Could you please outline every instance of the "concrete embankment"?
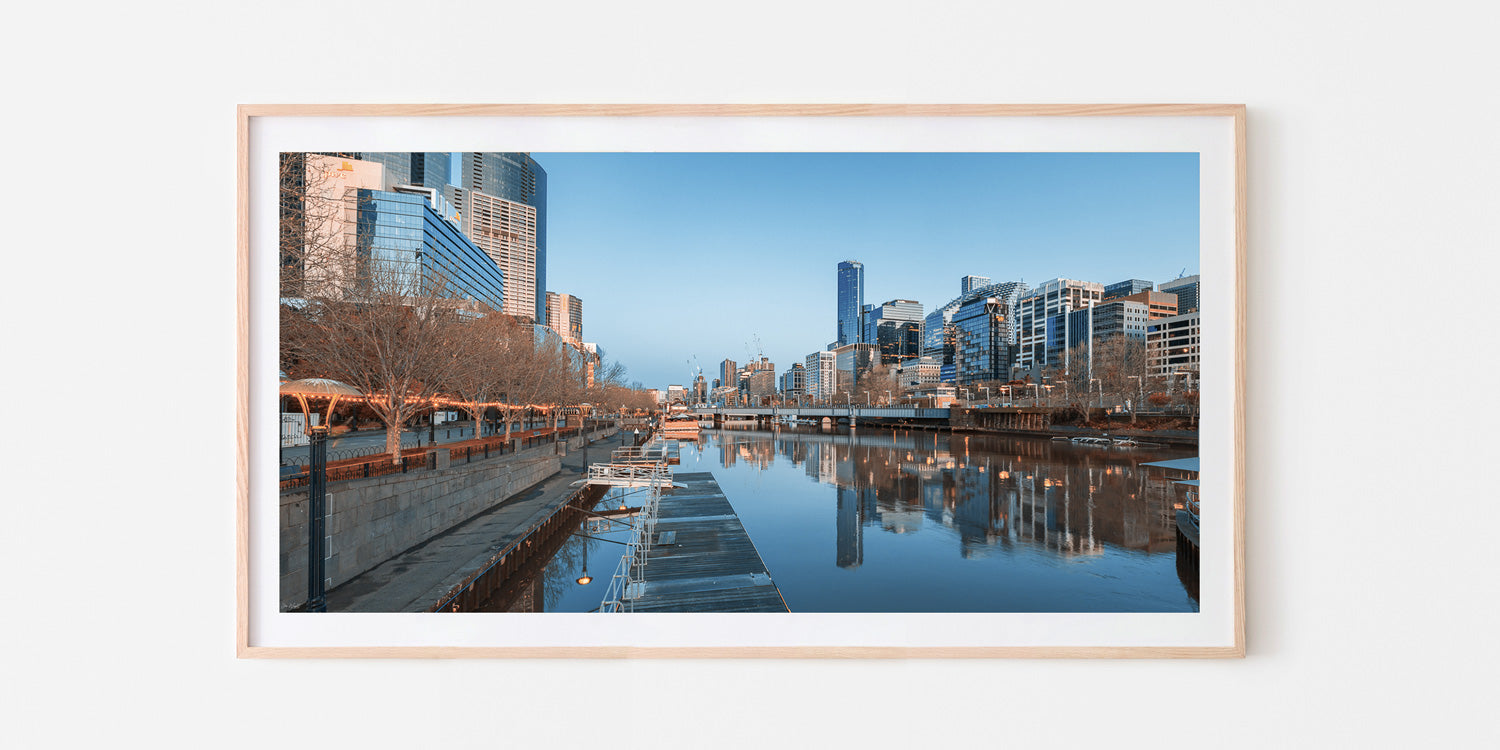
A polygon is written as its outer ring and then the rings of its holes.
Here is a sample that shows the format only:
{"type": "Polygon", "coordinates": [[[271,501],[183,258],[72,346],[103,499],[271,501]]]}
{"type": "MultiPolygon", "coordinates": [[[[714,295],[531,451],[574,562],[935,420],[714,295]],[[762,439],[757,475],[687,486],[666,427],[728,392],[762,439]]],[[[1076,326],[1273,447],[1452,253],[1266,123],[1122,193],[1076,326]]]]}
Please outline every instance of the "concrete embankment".
{"type": "MultiPolygon", "coordinates": [[[[334,589],[351,581],[408,550],[422,545],[472,519],[500,507],[559,473],[564,464],[555,444],[543,444],[506,456],[455,464],[445,468],[334,483],[328,489],[329,556],[326,567],[332,606],[334,589]]],[[[284,491],[280,499],[280,600],[283,610],[297,607],[306,599],[307,490],[284,491]]],[[[569,452],[583,446],[582,436],[567,440],[569,452]]],[[[614,434],[612,429],[596,432],[596,439],[614,434]]]]}

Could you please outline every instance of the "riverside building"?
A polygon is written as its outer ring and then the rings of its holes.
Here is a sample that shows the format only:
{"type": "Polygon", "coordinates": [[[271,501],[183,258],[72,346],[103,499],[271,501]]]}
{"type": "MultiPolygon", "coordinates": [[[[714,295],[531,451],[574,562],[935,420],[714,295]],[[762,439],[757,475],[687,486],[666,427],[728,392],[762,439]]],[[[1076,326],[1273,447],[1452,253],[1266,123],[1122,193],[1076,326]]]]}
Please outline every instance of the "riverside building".
{"type": "Polygon", "coordinates": [[[960,296],[936,309],[925,317],[921,354],[937,361],[939,365],[941,382],[956,383],[955,342],[955,331],[952,324],[953,316],[964,303],[980,297],[995,297],[1005,307],[1005,344],[1015,350],[1018,332],[1017,307],[1020,298],[1029,291],[1027,283],[1016,281],[995,283],[970,289],[968,280],[983,277],[963,276],[960,296]]]}
{"type": "Polygon", "coordinates": [[[1178,314],[1200,311],[1200,301],[1199,297],[1200,287],[1200,278],[1197,274],[1158,284],[1158,291],[1175,294],[1177,298],[1177,310],[1178,314]]]}
{"type": "Polygon", "coordinates": [[[1007,341],[1007,305],[998,297],[977,297],[964,303],[954,314],[951,324],[954,330],[954,365],[955,379],[958,384],[968,384],[986,381],[1010,379],[1011,348],[1007,341]]]}
{"type": "Polygon", "coordinates": [[[804,385],[806,394],[814,400],[825,401],[832,397],[836,383],[836,354],[829,349],[808,354],[805,359],[804,385]]]}
{"type": "Polygon", "coordinates": [[[1020,369],[1035,370],[1048,366],[1056,366],[1061,363],[1067,349],[1072,346],[1072,333],[1066,324],[1066,314],[1102,300],[1104,288],[1100,283],[1058,278],[1047,282],[1028,292],[1018,301],[1017,310],[1019,326],[1017,334],[1018,351],[1015,356],[1015,366],[1020,369]]]}
{"type": "Polygon", "coordinates": [[[883,362],[896,362],[921,356],[923,315],[921,302],[901,299],[888,301],[878,306],[869,306],[862,316],[862,332],[860,342],[876,345],[880,350],[883,362]]]}
{"type": "Polygon", "coordinates": [[[1175,381],[1180,378],[1196,379],[1201,359],[1201,338],[1200,315],[1197,311],[1152,321],[1148,324],[1147,343],[1148,375],[1175,381]]]}

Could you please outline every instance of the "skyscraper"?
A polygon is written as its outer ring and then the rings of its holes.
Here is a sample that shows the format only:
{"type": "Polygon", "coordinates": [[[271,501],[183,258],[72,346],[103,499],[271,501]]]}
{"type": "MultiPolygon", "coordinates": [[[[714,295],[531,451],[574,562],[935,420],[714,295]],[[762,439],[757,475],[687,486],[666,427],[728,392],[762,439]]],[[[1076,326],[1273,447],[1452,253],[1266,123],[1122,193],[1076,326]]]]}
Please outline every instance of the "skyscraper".
{"type": "Polygon", "coordinates": [[[530,315],[539,322],[545,321],[546,260],[547,252],[547,174],[531,156],[525,153],[466,152],[460,154],[459,173],[452,182],[467,191],[478,192],[497,198],[524,204],[535,209],[534,237],[535,241],[533,278],[530,282],[507,275],[508,285],[513,286],[517,283],[535,290],[530,300],[534,309],[530,315]]]}
{"type": "Polygon", "coordinates": [[[855,261],[842,261],[837,267],[837,341],[840,346],[861,342],[861,312],[863,307],[864,285],[864,269],[862,263],[855,261]]]}
{"type": "Polygon", "coordinates": [[[462,232],[490,256],[506,275],[506,297],[502,312],[546,325],[544,289],[539,287],[537,237],[538,226],[537,209],[527,204],[509,200],[486,193],[449,185],[444,192],[460,215],[462,232]]]}
{"type": "Polygon", "coordinates": [[[731,359],[726,359],[721,362],[719,370],[719,378],[723,386],[728,387],[737,387],[739,378],[737,363],[731,359]]]}

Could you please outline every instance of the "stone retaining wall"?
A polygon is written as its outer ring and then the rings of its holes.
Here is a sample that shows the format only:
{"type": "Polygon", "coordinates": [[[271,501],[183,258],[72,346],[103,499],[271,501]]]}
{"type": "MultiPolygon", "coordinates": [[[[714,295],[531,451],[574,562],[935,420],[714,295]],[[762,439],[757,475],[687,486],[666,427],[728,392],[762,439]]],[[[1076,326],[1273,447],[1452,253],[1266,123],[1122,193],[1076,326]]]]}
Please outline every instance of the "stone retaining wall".
{"type": "MultiPolygon", "coordinates": [[[[326,568],[329,589],[345,582],[392,557],[466,521],[561,471],[557,445],[548,443],[507,456],[453,464],[445,468],[342,482],[330,485],[327,497],[327,527],[330,538],[326,568]]],[[[280,601],[283,610],[301,605],[306,599],[307,531],[307,489],[283,492],[280,498],[280,601]]],[[[568,451],[582,446],[581,436],[567,440],[568,451]]],[[[601,431],[599,439],[614,434],[614,430],[601,431]]]]}

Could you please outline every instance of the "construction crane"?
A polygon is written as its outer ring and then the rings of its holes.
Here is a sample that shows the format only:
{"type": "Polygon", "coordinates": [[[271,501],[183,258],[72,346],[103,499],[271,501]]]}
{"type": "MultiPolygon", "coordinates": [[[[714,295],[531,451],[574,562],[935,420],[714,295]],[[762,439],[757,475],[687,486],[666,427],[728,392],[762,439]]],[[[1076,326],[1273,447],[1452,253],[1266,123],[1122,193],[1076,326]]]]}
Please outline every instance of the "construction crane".
{"type": "Polygon", "coordinates": [[[752,334],[753,350],[751,346],[751,342],[746,343],[747,352],[750,356],[752,362],[756,362],[764,358],[762,342],[758,334],[752,334]]]}

